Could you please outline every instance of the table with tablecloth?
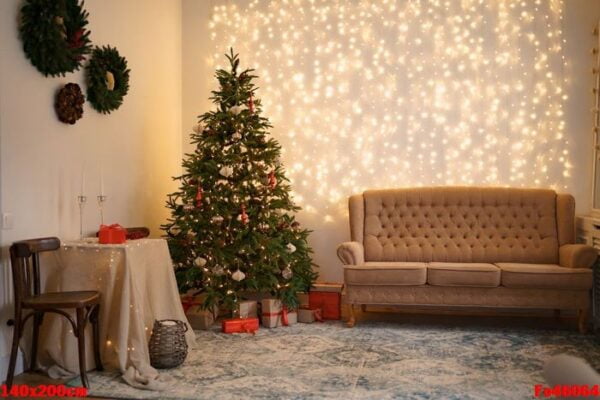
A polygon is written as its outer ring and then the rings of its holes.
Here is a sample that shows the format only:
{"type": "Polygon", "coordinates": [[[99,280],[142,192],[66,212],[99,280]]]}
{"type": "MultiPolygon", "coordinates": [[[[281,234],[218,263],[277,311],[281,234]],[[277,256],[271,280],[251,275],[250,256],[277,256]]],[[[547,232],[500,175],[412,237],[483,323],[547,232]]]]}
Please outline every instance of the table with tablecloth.
{"type": "MultiPolygon", "coordinates": [[[[81,241],[63,243],[59,251],[54,252],[54,259],[44,265],[41,272],[43,292],[89,290],[96,290],[101,293],[100,318],[100,353],[105,369],[119,369],[130,384],[149,385],[157,376],[157,372],[150,364],[148,342],[155,319],[175,319],[187,322],[179,296],[171,259],[166,241],[162,239],[142,239],[128,241],[124,244],[106,245],[98,244],[97,239],[85,239],[81,241]]],[[[58,315],[46,314],[40,333],[40,361],[43,367],[58,366],[61,370],[75,374],[79,372],[77,342],[68,320],[58,315]]],[[[86,360],[89,371],[95,367],[92,349],[93,344],[90,323],[86,329],[86,360]]],[[[190,349],[194,342],[194,332],[188,325],[186,339],[190,349]]]]}

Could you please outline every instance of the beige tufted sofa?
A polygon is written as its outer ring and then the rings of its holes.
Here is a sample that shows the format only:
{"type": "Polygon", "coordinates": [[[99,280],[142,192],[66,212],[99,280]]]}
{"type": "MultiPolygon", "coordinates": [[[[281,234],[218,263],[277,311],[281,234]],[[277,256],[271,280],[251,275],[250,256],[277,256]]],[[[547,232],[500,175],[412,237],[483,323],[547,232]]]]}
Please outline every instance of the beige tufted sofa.
{"type": "Polygon", "coordinates": [[[434,187],[367,191],[349,198],[351,240],[338,246],[338,256],[343,261],[347,303],[351,310],[348,326],[355,325],[354,309],[356,305],[429,305],[578,310],[580,331],[585,331],[590,301],[590,289],[592,285],[592,267],[597,257],[595,250],[587,245],[575,244],[574,201],[573,196],[542,189],[486,188],[476,187],[434,187]]]}

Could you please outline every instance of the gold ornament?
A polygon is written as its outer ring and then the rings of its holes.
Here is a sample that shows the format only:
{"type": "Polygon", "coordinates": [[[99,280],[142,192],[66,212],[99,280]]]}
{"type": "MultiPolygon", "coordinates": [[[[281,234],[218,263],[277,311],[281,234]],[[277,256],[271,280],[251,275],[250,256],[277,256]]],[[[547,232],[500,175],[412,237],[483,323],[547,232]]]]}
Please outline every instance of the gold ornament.
{"type": "Polygon", "coordinates": [[[107,90],[109,91],[113,91],[115,87],[115,79],[113,73],[109,71],[106,71],[106,82],[107,90]]]}

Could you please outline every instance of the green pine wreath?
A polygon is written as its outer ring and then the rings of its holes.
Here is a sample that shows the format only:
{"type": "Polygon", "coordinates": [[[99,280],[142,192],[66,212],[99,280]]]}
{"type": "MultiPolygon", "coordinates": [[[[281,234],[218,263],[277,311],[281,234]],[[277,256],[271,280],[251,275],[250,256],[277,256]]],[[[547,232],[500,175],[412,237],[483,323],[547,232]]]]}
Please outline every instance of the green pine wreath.
{"type": "Polygon", "coordinates": [[[75,0],[26,0],[21,10],[19,29],[25,54],[39,71],[46,76],[63,76],[67,73],[78,70],[81,66],[82,62],[91,49],[89,36],[90,32],[86,30],[88,14],[83,8],[83,1],[75,0]]]}
{"type": "Polygon", "coordinates": [[[116,48],[108,46],[94,48],[89,62],[86,68],[87,94],[87,98],[92,107],[98,111],[106,114],[120,107],[124,97],[127,93],[129,88],[129,77],[130,71],[127,67],[127,60],[119,54],[116,48]]]}

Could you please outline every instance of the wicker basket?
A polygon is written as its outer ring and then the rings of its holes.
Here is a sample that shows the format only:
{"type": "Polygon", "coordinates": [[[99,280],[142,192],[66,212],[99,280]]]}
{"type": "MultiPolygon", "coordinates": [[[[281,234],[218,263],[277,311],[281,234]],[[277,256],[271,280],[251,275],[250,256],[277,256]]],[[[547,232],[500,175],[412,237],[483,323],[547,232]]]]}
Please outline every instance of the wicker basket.
{"type": "Polygon", "coordinates": [[[150,362],[152,366],[158,369],[177,367],[183,363],[187,355],[188,347],[185,336],[185,332],[189,329],[183,321],[167,319],[168,320],[155,320],[153,330],[149,343],[150,362]]]}

